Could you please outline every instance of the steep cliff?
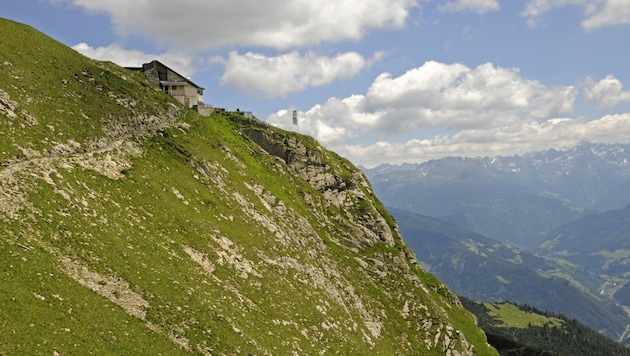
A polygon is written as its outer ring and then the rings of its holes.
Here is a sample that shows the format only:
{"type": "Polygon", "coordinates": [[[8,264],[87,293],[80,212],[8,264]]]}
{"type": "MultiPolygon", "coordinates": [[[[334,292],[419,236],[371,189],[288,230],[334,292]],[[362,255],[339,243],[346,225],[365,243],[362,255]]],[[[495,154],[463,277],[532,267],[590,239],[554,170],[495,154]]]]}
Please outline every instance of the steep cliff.
{"type": "Polygon", "coordinates": [[[433,276],[423,271],[399,235],[395,222],[378,201],[364,175],[345,160],[317,144],[312,138],[283,131],[233,113],[217,113],[207,119],[183,108],[140,76],[109,63],[92,61],[28,27],[0,19],[0,213],[0,305],[4,313],[0,321],[0,353],[76,353],[159,354],[195,353],[216,354],[450,354],[454,355],[495,354],[471,315],[463,309],[457,297],[433,276]]]}

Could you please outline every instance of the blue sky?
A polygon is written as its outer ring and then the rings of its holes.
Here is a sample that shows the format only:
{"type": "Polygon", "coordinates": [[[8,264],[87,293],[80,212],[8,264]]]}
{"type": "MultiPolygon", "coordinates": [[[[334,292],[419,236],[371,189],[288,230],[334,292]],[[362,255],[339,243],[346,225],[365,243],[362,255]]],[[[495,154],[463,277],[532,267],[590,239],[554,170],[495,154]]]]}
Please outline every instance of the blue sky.
{"type": "Polygon", "coordinates": [[[630,30],[630,0],[229,0],[158,0],[138,1],[116,0],[22,0],[3,3],[0,16],[32,26],[89,57],[134,67],[157,58],[205,88],[204,98],[207,105],[250,111],[258,118],[285,129],[312,135],[328,148],[350,159],[354,164],[371,167],[384,163],[420,162],[445,156],[479,156],[512,155],[536,150],[567,147],[582,141],[630,143],[630,84],[629,48],[630,30]],[[299,114],[299,126],[293,126],[290,113],[294,108],[299,114]]]}

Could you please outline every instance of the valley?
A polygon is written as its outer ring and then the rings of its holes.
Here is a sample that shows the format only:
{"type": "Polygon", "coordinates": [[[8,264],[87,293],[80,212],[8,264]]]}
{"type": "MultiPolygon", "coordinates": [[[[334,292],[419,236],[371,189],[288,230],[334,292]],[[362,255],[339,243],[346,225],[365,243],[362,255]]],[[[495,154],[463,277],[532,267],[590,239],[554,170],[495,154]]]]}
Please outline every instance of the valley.
{"type": "Polygon", "coordinates": [[[489,302],[512,301],[574,318],[624,344],[629,344],[627,329],[629,300],[625,298],[630,274],[630,234],[630,198],[624,189],[630,180],[630,144],[594,144],[583,142],[577,146],[563,150],[551,150],[510,157],[446,158],[420,164],[386,165],[365,170],[378,196],[395,216],[401,230],[420,262],[463,296],[475,300],[489,302]]]}

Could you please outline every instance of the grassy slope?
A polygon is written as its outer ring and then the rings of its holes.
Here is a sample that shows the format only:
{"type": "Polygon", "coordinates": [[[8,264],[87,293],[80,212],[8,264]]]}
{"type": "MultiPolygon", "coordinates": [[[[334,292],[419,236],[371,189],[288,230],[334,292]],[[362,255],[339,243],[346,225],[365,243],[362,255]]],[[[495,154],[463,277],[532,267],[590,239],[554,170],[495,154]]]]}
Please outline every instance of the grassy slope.
{"type": "Polygon", "coordinates": [[[137,115],[154,116],[172,106],[172,102],[166,101],[159,90],[149,84],[140,73],[133,73],[110,63],[91,61],[65,46],[54,42],[34,29],[7,21],[3,21],[1,27],[3,39],[0,43],[0,81],[2,88],[19,107],[15,112],[17,118],[0,121],[0,135],[2,139],[2,149],[0,153],[0,161],[22,159],[37,152],[57,151],[71,140],[85,149],[87,145],[98,144],[97,138],[101,138],[104,133],[112,135],[138,123],[137,115]],[[35,119],[35,123],[26,118],[30,116],[35,119]]]}
{"type": "MultiPolygon", "coordinates": [[[[395,352],[442,353],[445,342],[460,350],[464,336],[479,354],[493,354],[471,315],[459,308],[443,284],[408,261],[409,251],[397,234],[395,247],[379,243],[355,252],[336,243],[338,234],[353,237],[342,209],[326,204],[319,192],[250,142],[225,114],[206,118],[185,111],[175,123],[150,136],[137,129],[171,120],[172,101],[138,76],[110,64],[91,61],[31,29],[8,21],[0,21],[0,30],[14,40],[0,42],[0,86],[19,107],[14,118],[0,115],[0,159],[5,167],[0,172],[2,190],[0,220],[0,282],[3,287],[0,353],[74,353],[78,352],[175,354],[185,352],[278,354],[322,352],[388,354],[395,352]]],[[[348,166],[335,155],[324,153],[330,166],[348,166]]]]}
{"type": "Polygon", "coordinates": [[[563,258],[583,268],[601,274],[625,279],[630,275],[627,266],[630,261],[630,204],[623,209],[612,210],[601,214],[589,216],[563,225],[556,229],[550,234],[551,238],[540,246],[540,252],[563,258]]]}
{"type": "Polygon", "coordinates": [[[483,303],[484,307],[488,309],[488,315],[498,320],[497,327],[512,328],[526,328],[529,326],[534,326],[541,327],[545,325],[549,327],[561,327],[564,322],[558,318],[546,316],[532,312],[525,311],[520,309],[515,305],[508,303],[493,304],[487,303],[483,303]]]}

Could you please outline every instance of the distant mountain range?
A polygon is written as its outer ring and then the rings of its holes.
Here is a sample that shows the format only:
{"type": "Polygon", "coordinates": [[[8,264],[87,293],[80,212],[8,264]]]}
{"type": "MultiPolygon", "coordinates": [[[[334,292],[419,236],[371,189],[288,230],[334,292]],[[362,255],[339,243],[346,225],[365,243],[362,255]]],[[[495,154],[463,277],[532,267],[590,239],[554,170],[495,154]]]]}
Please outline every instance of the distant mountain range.
{"type": "Polygon", "coordinates": [[[383,165],[370,169],[363,168],[379,198],[395,217],[405,239],[423,265],[444,281],[459,295],[485,302],[513,301],[575,318],[615,339],[628,343],[628,316],[621,306],[630,307],[630,144],[595,144],[584,142],[569,149],[544,151],[509,157],[445,158],[419,164],[383,165]]]}
{"type": "Polygon", "coordinates": [[[385,205],[403,209],[438,218],[506,243],[525,248],[534,248],[546,240],[550,231],[564,224],[594,213],[621,208],[630,203],[630,144],[595,144],[584,142],[572,148],[564,150],[550,150],[506,157],[482,157],[472,158],[452,157],[435,160],[419,164],[383,165],[370,169],[362,168],[370,180],[376,193],[385,205]]]}
{"type": "Polygon", "coordinates": [[[625,278],[630,277],[630,204],[623,208],[585,217],[573,222],[565,224],[552,231],[549,239],[536,252],[553,256],[559,256],[589,271],[614,277],[625,278]]]}
{"type": "Polygon", "coordinates": [[[585,217],[576,221],[565,224],[557,228],[550,233],[550,238],[535,251],[550,258],[563,259],[581,268],[606,277],[608,281],[602,289],[601,293],[613,298],[622,305],[630,309],[630,284],[628,280],[630,276],[630,204],[623,208],[585,217]]]}
{"type": "Polygon", "coordinates": [[[442,280],[458,294],[470,299],[487,302],[498,302],[509,301],[563,314],[580,321],[594,329],[602,331],[611,338],[618,340],[623,333],[630,320],[622,308],[616,305],[609,299],[599,297],[599,287],[607,282],[604,278],[577,268],[573,265],[559,263],[510,246],[455,226],[425,216],[394,208],[390,208],[407,243],[423,266],[442,280]]]}

